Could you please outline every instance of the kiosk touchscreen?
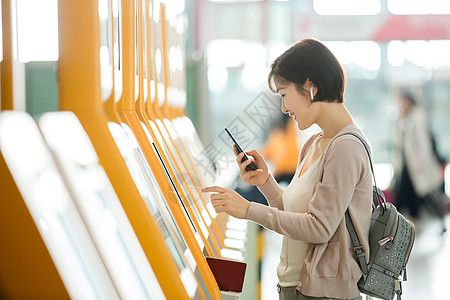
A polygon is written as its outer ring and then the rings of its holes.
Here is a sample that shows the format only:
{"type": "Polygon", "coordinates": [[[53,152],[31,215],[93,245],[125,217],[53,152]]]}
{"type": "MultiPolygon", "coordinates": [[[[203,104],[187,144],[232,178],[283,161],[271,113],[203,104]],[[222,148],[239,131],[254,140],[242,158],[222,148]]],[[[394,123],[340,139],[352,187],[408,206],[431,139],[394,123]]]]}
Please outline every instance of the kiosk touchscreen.
{"type": "MultiPolygon", "coordinates": [[[[148,178],[146,180],[146,174],[142,169],[145,163],[138,152],[136,152],[137,142],[132,134],[127,126],[123,127],[113,122],[109,122],[108,126],[113,137],[128,167],[130,173],[139,191],[149,208],[150,212],[154,215],[156,206],[154,204],[151,191],[149,191],[148,178]],[[135,148],[130,144],[133,142],[135,143],[135,148]],[[126,132],[128,128],[128,133],[126,132]]],[[[170,232],[165,222],[158,222],[157,224],[169,250],[177,266],[180,273],[180,278],[190,298],[195,296],[198,284],[191,270],[185,262],[185,259],[179,250],[178,242],[175,241],[173,235],[169,234],[170,232]]],[[[193,262],[189,257],[189,261],[193,262]]]]}
{"type": "MultiPolygon", "coordinates": [[[[172,133],[174,137],[178,137],[173,141],[182,143],[181,146],[192,159],[200,164],[202,168],[196,171],[191,169],[198,176],[199,184],[202,186],[213,185],[215,184],[211,179],[215,177],[215,172],[212,161],[208,160],[208,156],[201,153],[205,153],[205,149],[189,117],[183,116],[171,120],[165,119],[165,123],[173,126],[167,128],[171,128],[176,132],[172,133]]],[[[217,215],[218,225],[222,225],[225,236],[224,242],[227,248],[221,250],[221,254],[225,257],[243,261],[243,256],[241,250],[244,245],[246,237],[247,221],[230,217],[224,220],[220,218],[222,215],[217,215]]],[[[215,212],[208,200],[207,207],[212,217],[215,217],[215,212]]],[[[195,167],[195,165],[191,165],[191,167],[195,167]]]]}
{"type": "Polygon", "coordinates": [[[172,120],[172,124],[175,130],[179,136],[182,140],[188,153],[203,169],[199,173],[200,178],[205,186],[214,185],[215,171],[213,163],[207,155],[201,155],[204,153],[205,149],[198,135],[195,130],[195,128],[189,118],[182,116],[184,117],[179,117],[172,120]],[[206,159],[208,161],[203,161],[206,159]]]}
{"type": "MultiPolygon", "coordinates": [[[[78,211],[73,202],[69,193],[33,119],[25,113],[19,112],[1,112],[0,117],[0,151],[42,238],[70,297],[74,299],[117,299],[121,297],[104,264],[78,211]]],[[[20,253],[14,253],[9,260],[20,259],[20,253]]],[[[21,267],[22,261],[17,262],[17,268],[21,267]]],[[[8,199],[12,201],[21,201],[21,199],[8,199]]],[[[30,249],[23,249],[24,254],[30,249]]]]}
{"type": "Polygon", "coordinates": [[[100,165],[94,149],[87,135],[75,115],[70,112],[46,113],[39,118],[39,127],[49,147],[53,153],[70,190],[74,196],[75,203],[81,212],[103,258],[123,298],[138,299],[158,299],[164,296],[151,267],[141,247],[116,194],[104,170],[100,165]]]}

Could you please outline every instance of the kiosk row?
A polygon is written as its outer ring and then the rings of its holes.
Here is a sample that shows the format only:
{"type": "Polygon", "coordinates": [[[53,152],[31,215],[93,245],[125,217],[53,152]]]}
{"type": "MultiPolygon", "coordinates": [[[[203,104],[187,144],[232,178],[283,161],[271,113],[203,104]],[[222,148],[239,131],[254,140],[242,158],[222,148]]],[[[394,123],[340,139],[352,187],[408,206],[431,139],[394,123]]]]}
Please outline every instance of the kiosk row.
{"type": "MultiPolygon", "coordinates": [[[[247,223],[215,213],[208,196],[200,192],[201,187],[212,184],[197,162],[206,158],[201,154],[204,148],[191,121],[184,113],[185,102],[183,51],[185,21],[182,15],[166,15],[166,5],[155,0],[118,0],[76,1],[58,0],[59,36],[58,86],[60,112],[48,112],[34,119],[26,113],[5,108],[14,106],[14,95],[2,84],[2,111],[0,115],[0,299],[239,299],[238,290],[222,291],[207,258],[232,263],[226,259],[241,260],[247,223]],[[233,240],[229,238],[229,227],[234,228],[233,240]]],[[[9,42],[3,44],[4,52],[11,47],[11,23],[5,22],[5,16],[11,11],[3,11],[3,33],[9,32],[9,42]]],[[[242,285],[244,268],[239,275],[233,274],[242,285]]],[[[5,54],[2,66],[13,58],[5,54]]],[[[205,164],[214,173],[212,161],[205,164]]]]}

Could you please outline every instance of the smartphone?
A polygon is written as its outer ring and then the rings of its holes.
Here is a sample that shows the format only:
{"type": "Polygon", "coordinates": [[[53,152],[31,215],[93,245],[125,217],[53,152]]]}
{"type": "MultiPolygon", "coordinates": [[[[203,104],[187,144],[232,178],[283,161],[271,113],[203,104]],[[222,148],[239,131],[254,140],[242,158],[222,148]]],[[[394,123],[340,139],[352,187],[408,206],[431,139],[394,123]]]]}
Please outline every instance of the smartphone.
{"type": "MultiPolygon", "coordinates": [[[[244,152],[244,156],[242,160],[242,162],[249,159],[245,152],[243,150],[240,146],[237,141],[232,134],[228,129],[229,128],[225,128],[225,130],[228,135],[236,147],[238,151],[238,153],[244,152]]],[[[250,163],[246,168],[247,171],[254,170],[256,170],[257,169],[253,163],[250,163]]]]}

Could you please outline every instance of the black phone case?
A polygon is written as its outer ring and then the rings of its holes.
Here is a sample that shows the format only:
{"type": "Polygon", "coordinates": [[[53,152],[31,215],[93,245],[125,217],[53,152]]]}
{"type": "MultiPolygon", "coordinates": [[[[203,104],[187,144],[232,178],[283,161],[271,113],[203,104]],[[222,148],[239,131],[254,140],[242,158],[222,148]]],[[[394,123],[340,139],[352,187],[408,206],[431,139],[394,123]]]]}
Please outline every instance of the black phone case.
{"type": "MultiPolygon", "coordinates": [[[[242,162],[249,159],[245,152],[243,150],[240,146],[237,141],[227,127],[225,130],[228,135],[236,147],[238,151],[238,153],[244,152],[244,156],[242,160],[242,162]]],[[[257,169],[253,163],[250,163],[246,168],[247,171],[254,170],[256,170],[257,169]]]]}

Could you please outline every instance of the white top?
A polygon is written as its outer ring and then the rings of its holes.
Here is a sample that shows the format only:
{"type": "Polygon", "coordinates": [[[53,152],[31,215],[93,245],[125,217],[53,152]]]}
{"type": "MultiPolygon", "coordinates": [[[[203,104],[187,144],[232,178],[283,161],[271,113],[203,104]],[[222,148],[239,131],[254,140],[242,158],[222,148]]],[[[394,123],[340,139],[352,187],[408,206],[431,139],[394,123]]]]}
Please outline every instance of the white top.
{"type": "MultiPolygon", "coordinates": [[[[298,175],[302,170],[305,159],[304,158],[298,167],[291,182],[285,190],[282,196],[284,211],[291,212],[307,212],[309,207],[309,203],[312,197],[314,183],[316,179],[317,171],[318,158],[299,179],[298,175]]],[[[279,285],[284,287],[295,286],[299,283],[300,274],[306,255],[309,245],[307,242],[293,239],[283,236],[283,243],[280,258],[280,262],[277,269],[277,273],[279,281],[279,285]]]]}

